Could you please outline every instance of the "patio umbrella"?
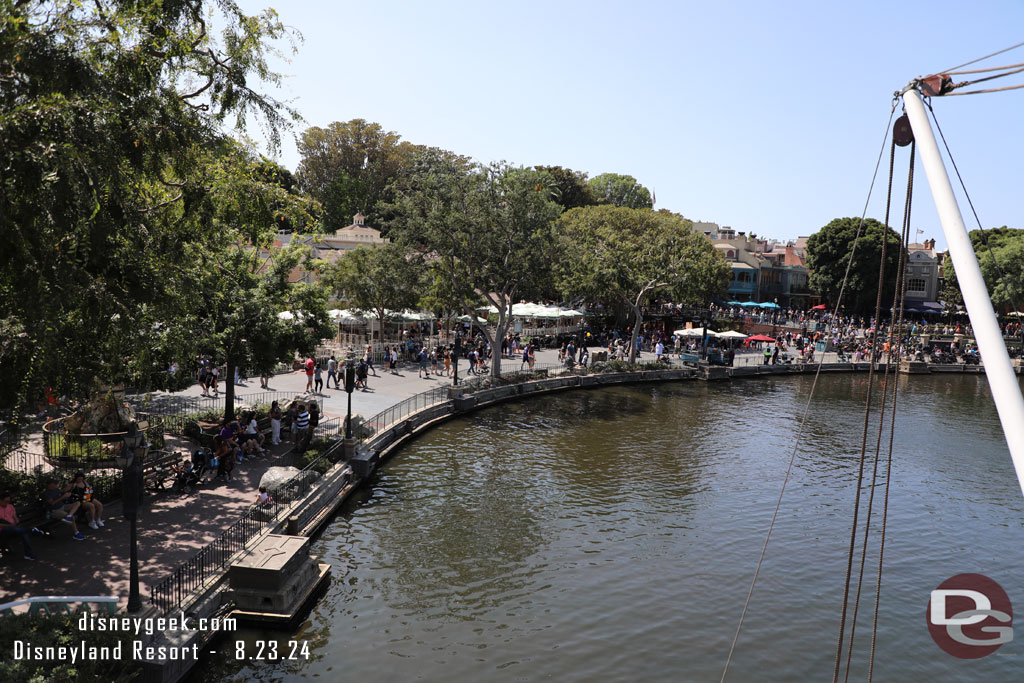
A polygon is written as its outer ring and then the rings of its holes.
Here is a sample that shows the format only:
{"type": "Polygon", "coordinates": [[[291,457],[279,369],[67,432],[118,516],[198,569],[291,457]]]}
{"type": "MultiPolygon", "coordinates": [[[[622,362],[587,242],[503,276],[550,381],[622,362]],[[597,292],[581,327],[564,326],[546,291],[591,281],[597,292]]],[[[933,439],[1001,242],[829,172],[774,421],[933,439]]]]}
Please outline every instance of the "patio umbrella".
{"type": "Polygon", "coordinates": [[[749,301],[740,304],[740,306],[745,307],[756,307],[760,306],[759,302],[749,301]]]}
{"type": "Polygon", "coordinates": [[[741,302],[734,300],[735,301],[730,301],[725,305],[733,306],[737,306],[742,305],[741,302]]]}
{"type": "Polygon", "coordinates": [[[775,342],[777,339],[761,334],[751,336],[746,339],[747,342],[775,342]]]}
{"type": "Polygon", "coordinates": [[[759,304],[759,307],[769,309],[776,309],[781,307],[773,302],[765,302],[759,304]]]}
{"type": "MultiPolygon", "coordinates": [[[[704,328],[693,328],[689,329],[681,329],[674,332],[675,335],[685,337],[703,337],[705,332],[704,328]]],[[[715,331],[708,330],[707,333],[708,337],[716,336],[715,331]]]]}
{"type": "Polygon", "coordinates": [[[825,304],[818,304],[820,305],[813,306],[811,310],[826,310],[827,308],[825,304]]]}
{"type": "Polygon", "coordinates": [[[748,336],[742,332],[734,331],[729,331],[725,332],[716,334],[718,338],[732,339],[744,339],[748,336]]]}

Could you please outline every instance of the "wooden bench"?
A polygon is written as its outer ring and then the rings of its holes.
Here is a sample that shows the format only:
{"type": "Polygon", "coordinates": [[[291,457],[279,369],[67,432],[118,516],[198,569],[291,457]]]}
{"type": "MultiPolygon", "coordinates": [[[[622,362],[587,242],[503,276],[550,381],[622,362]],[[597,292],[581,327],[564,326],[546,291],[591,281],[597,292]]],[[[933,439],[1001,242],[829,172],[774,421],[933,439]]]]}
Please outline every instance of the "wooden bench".
{"type": "Polygon", "coordinates": [[[148,454],[143,464],[144,487],[152,491],[163,490],[168,479],[172,479],[176,475],[172,465],[180,463],[185,456],[179,453],[163,451],[155,451],[148,454]]]}
{"type": "MultiPolygon", "coordinates": [[[[61,523],[66,515],[63,506],[50,512],[44,499],[41,497],[36,500],[34,505],[20,510],[18,515],[19,521],[17,526],[27,530],[38,529],[44,537],[51,535],[50,530],[61,523]]],[[[20,540],[15,543],[15,539],[5,539],[5,545],[0,544],[0,556],[11,555],[21,556],[12,550],[14,546],[20,548],[20,540]]],[[[84,526],[88,524],[88,516],[86,510],[80,506],[75,515],[76,522],[84,526]]]]}

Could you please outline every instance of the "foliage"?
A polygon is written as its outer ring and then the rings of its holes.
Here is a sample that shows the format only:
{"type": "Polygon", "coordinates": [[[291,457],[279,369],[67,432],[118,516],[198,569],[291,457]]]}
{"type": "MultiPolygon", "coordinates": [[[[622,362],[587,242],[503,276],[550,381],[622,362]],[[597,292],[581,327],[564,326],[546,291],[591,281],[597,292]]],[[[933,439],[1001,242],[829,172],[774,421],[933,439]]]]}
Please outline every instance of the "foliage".
{"type": "MultiPolygon", "coordinates": [[[[1004,227],[995,229],[970,231],[969,236],[975,251],[993,306],[999,311],[1021,310],[1024,305],[1024,230],[1004,227]]],[[[947,253],[942,264],[945,283],[942,295],[948,307],[962,305],[963,301],[951,256],[947,253]]]]}
{"type": "Polygon", "coordinates": [[[346,304],[350,308],[372,312],[378,317],[381,331],[388,311],[399,311],[416,306],[420,297],[423,265],[410,257],[405,246],[392,242],[377,246],[361,246],[343,255],[328,271],[325,281],[346,304]]]}
{"type": "Polygon", "coordinates": [[[313,268],[306,248],[294,243],[282,249],[272,247],[279,216],[289,215],[292,221],[308,220],[313,207],[308,199],[287,194],[275,183],[266,183],[260,171],[263,162],[243,147],[232,146],[223,150],[209,165],[212,188],[210,204],[198,219],[218,237],[191,255],[206,266],[195,272],[189,287],[180,293],[180,334],[174,352],[181,358],[188,350],[194,353],[195,345],[218,361],[224,358],[225,372],[226,416],[234,414],[234,368],[240,365],[259,373],[271,371],[278,362],[294,357],[295,351],[308,355],[323,338],[331,335],[333,327],[326,314],[327,296],[322,286],[292,281],[290,275],[300,267],[313,268]],[[284,320],[277,314],[288,309],[293,317],[284,320]],[[205,257],[209,252],[215,257],[211,264],[205,257]]]}
{"type": "Polygon", "coordinates": [[[597,204],[598,201],[593,188],[587,181],[587,174],[558,166],[535,166],[536,171],[546,173],[551,179],[552,200],[560,205],[564,210],[597,204]]]}
{"type": "Polygon", "coordinates": [[[632,176],[612,173],[606,173],[595,177],[588,182],[597,203],[606,204],[612,204],[619,207],[637,208],[653,208],[651,193],[632,176]]]}
{"type": "Polygon", "coordinates": [[[556,251],[560,254],[556,269],[556,278],[566,296],[583,295],[591,300],[628,305],[635,315],[630,361],[635,357],[636,337],[643,320],[642,307],[655,296],[662,296],[679,303],[693,304],[705,302],[722,291],[729,281],[729,265],[704,236],[693,232],[691,222],[669,212],[602,205],[575,209],[565,213],[557,223],[556,251]]]}
{"type": "Polygon", "coordinates": [[[76,647],[82,640],[90,647],[109,647],[112,651],[120,642],[123,655],[121,660],[113,659],[78,660],[73,665],[70,660],[64,661],[23,659],[15,660],[11,655],[0,659],[0,680],[37,682],[80,681],[104,680],[119,683],[140,680],[142,671],[131,655],[134,638],[130,631],[78,631],[79,615],[30,616],[22,614],[0,617],[0,652],[13,653],[15,640],[24,641],[34,647],[76,647]]]}
{"type": "MultiPolygon", "coordinates": [[[[427,256],[452,292],[461,298],[460,307],[465,314],[475,315],[481,297],[499,310],[496,330],[486,332],[493,347],[507,332],[511,306],[547,275],[550,254],[550,225],[561,209],[549,199],[546,176],[534,170],[512,167],[503,163],[466,167],[459,158],[438,150],[431,150],[419,158],[414,170],[396,186],[396,200],[388,209],[392,214],[391,225],[396,237],[411,248],[427,256]]],[[[500,363],[491,364],[493,376],[500,375],[500,363]]]]}
{"type": "Polygon", "coordinates": [[[303,132],[298,142],[298,150],[302,157],[296,174],[303,189],[324,205],[324,229],[331,233],[350,224],[353,216],[358,212],[363,212],[369,225],[376,225],[378,217],[375,207],[379,201],[389,198],[388,185],[407,170],[420,148],[402,139],[397,133],[385,130],[378,124],[360,118],[345,122],[334,122],[326,128],[312,127],[303,132]]]}
{"type": "MultiPolygon", "coordinates": [[[[879,280],[879,267],[883,234],[886,240],[885,280],[882,295],[883,310],[887,312],[892,302],[896,284],[899,256],[902,249],[900,235],[876,220],[868,218],[864,220],[860,237],[856,241],[856,249],[841,304],[847,312],[870,316],[875,312],[879,280]]],[[[857,233],[859,218],[836,218],[809,238],[807,245],[807,262],[810,288],[833,302],[837,302],[857,233]]]]}
{"type": "Polygon", "coordinates": [[[191,254],[210,236],[190,219],[209,191],[201,176],[208,150],[218,145],[226,122],[241,129],[255,113],[272,145],[295,113],[250,85],[258,81],[275,87],[280,79],[266,64],[275,42],[290,35],[272,10],[249,17],[231,0],[155,3],[0,0],[0,229],[0,377],[0,406],[29,401],[52,385],[58,394],[87,395],[96,376],[114,382],[149,373],[155,360],[148,352],[174,319],[179,291],[187,288],[197,262],[191,254]]]}

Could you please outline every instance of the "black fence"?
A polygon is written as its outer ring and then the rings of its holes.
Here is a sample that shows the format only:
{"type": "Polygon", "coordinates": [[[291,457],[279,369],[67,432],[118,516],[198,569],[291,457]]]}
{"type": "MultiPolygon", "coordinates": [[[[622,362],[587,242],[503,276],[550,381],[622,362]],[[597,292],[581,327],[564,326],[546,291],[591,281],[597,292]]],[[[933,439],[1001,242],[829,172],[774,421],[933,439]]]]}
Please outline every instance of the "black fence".
{"type": "Polygon", "coordinates": [[[0,455],[0,489],[11,493],[20,515],[24,516],[25,511],[39,506],[48,479],[56,477],[61,487],[71,482],[75,474],[80,471],[84,473],[97,498],[103,503],[121,497],[121,470],[111,466],[93,467],[90,463],[67,458],[54,457],[21,449],[14,449],[0,455]]]}
{"type": "Polygon", "coordinates": [[[447,401],[449,397],[449,386],[441,386],[415,395],[359,423],[353,425],[353,434],[360,440],[366,440],[400,422],[413,413],[431,406],[447,401]]]}
{"type": "Polygon", "coordinates": [[[267,506],[252,506],[217,538],[176,569],[173,573],[151,589],[150,603],[165,613],[174,610],[178,610],[193,592],[211,582],[220,579],[232,558],[269,525],[277,522],[287,506],[272,500],[267,506]]]}

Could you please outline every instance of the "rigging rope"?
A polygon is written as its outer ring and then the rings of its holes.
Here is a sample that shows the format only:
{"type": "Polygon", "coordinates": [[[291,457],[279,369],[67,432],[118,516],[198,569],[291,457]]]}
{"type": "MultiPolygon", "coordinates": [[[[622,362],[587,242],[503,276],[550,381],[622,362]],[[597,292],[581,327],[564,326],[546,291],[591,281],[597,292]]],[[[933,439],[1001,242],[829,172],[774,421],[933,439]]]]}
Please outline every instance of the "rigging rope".
{"type": "MultiPolygon", "coordinates": [[[[848,681],[851,663],[866,563],[877,482],[882,439],[884,433],[886,402],[889,384],[892,355],[895,349],[898,368],[899,352],[895,347],[893,336],[898,321],[902,326],[902,292],[905,287],[905,274],[907,249],[903,246],[899,254],[896,282],[904,284],[894,288],[890,325],[888,330],[887,341],[890,355],[886,363],[880,390],[882,402],[879,408],[878,432],[875,445],[868,505],[865,517],[864,532],[855,598],[846,658],[844,681],[848,681]],[[901,311],[897,318],[897,310],[901,311]]],[[[910,151],[908,177],[900,242],[901,248],[909,232],[913,189],[915,149],[916,143],[912,142],[910,151]]],[[[896,373],[892,372],[892,384],[896,384],[896,373]]]]}
{"type": "MultiPolygon", "coordinates": [[[[892,458],[897,411],[896,413],[899,382],[894,380],[892,390],[890,426],[881,526],[879,536],[879,552],[873,611],[871,639],[867,677],[868,683],[872,681],[877,638],[879,608],[885,540],[887,526],[888,506],[892,475],[892,458]]],[[[908,196],[904,227],[902,238],[903,252],[909,256],[910,215],[914,164],[910,163],[910,178],[908,182],[908,196]]],[[[904,273],[899,282],[894,298],[894,312],[898,307],[898,319],[902,327],[903,322],[907,281],[904,273]]],[[[900,353],[899,348],[896,353],[898,362],[900,353]]],[[[910,155],[913,157],[913,147],[910,155]]]]}
{"type": "MultiPolygon", "coordinates": [[[[801,437],[804,432],[811,403],[821,370],[822,362],[820,359],[801,419],[794,445],[784,476],[779,496],[774,509],[763,546],[761,550],[749,590],[745,600],[736,631],[732,640],[720,681],[724,683],[729,669],[748,608],[777,518],[796,456],[801,437]]],[[[855,238],[836,304],[834,312],[838,312],[846,288],[853,259],[866,215],[889,133],[898,100],[894,99],[866,199],[857,229],[855,238]]],[[[890,173],[890,194],[891,190],[891,171],[890,173]]]]}
{"type": "Polygon", "coordinates": [[[867,439],[874,383],[875,365],[878,349],[878,330],[881,318],[881,305],[884,282],[886,250],[888,241],[886,232],[888,229],[891,205],[891,197],[896,143],[894,138],[891,145],[889,178],[885,217],[881,241],[878,288],[873,326],[871,334],[870,359],[866,401],[853,513],[842,604],[841,619],[834,662],[833,683],[838,682],[848,610],[853,561],[855,553],[860,503],[862,495],[867,439]]]}
{"type": "MultiPolygon", "coordinates": [[[[972,200],[960,173],[931,104],[930,99],[925,100],[933,121],[943,143],[947,156],[950,160],[980,232],[983,244],[985,245],[1000,280],[1005,279],[1005,274],[996,257],[993,248],[990,244],[988,234],[981,222],[972,200]]],[[[1023,310],[1017,297],[1011,295],[1011,301],[1015,311],[1023,310]]]]}
{"type": "Polygon", "coordinates": [[[1010,51],[1018,48],[1024,46],[1024,41],[989,54],[953,67],[949,69],[942,70],[935,73],[947,73],[970,65],[1010,51]]]}
{"type": "Polygon", "coordinates": [[[941,72],[947,75],[965,75],[979,73],[984,73],[1014,69],[1020,67],[1024,67],[1024,62],[1014,64],[970,70],[962,70],[941,72]]]}

